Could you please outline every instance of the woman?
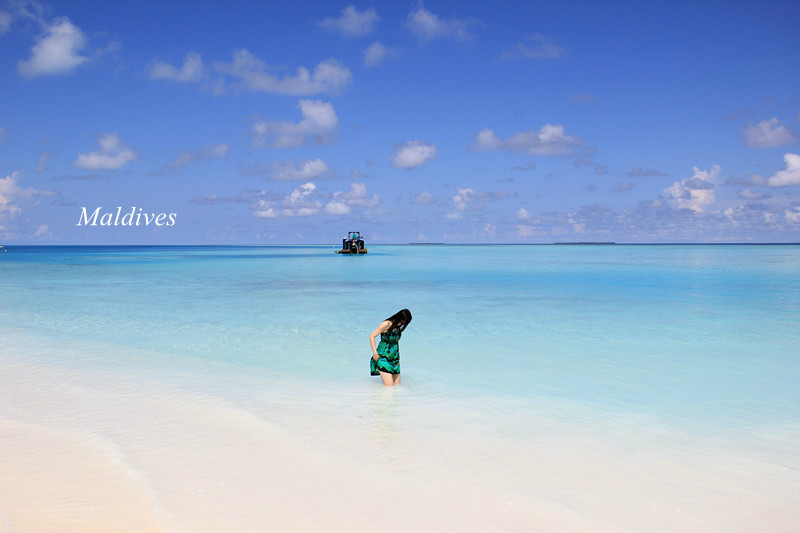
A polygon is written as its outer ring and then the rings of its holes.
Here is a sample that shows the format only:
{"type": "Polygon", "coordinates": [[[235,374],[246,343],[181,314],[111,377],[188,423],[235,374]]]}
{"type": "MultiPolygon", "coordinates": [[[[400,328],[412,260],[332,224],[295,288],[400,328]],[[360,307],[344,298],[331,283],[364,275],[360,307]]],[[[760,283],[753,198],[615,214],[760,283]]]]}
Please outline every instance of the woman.
{"type": "Polygon", "coordinates": [[[374,376],[380,375],[385,386],[399,385],[401,381],[400,377],[399,352],[398,342],[403,331],[408,325],[412,319],[412,315],[408,309],[403,309],[392,316],[383,321],[370,335],[370,342],[373,352],[373,356],[370,362],[370,373],[374,376]],[[381,338],[380,342],[376,349],[375,339],[379,334],[381,338]]]}

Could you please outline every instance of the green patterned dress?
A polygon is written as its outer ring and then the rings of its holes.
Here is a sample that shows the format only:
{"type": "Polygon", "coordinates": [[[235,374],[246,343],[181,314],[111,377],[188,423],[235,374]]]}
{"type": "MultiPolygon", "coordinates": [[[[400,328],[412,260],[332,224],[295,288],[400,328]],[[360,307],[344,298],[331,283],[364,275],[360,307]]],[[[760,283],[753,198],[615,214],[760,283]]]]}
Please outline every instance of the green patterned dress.
{"type": "Polygon", "coordinates": [[[401,332],[398,328],[393,330],[382,333],[380,342],[376,350],[379,356],[378,362],[374,358],[370,358],[370,372],[372,376],[378,376],[380,371],[391,374],[400,374],[399,355],[399,348],[398,343],[401,336],[401,332]]]}

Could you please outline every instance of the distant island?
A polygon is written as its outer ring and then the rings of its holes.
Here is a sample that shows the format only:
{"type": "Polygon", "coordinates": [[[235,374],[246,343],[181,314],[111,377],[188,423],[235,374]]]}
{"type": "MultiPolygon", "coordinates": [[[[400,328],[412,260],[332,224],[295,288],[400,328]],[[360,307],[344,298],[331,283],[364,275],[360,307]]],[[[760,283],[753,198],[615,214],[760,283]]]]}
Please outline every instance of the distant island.
{"type": "MultiPolygon", "coordinates": [[[[582,242],[554,242],[553,245],[615,245],[617,242],[580,241],[582,242]]],[[[520,245],[533,244],[531,243],[482,243],[480,244],[474,244],[479,246],[492,245],[520,245]]],[[[408,245],[444,245],[447,243],[441,242],[409,242],[408,245]]]]}

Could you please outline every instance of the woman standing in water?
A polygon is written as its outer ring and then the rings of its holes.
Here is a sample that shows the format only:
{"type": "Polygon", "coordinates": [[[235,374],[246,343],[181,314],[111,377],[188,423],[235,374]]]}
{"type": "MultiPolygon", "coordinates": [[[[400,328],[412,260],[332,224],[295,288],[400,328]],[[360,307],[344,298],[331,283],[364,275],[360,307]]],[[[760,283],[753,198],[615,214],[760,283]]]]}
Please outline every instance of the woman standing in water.
{"type": "Polygon", "coordinates": [[[409,309],[403,309],[392,316],[383,321],[370,335],[370,342],[373,354],[370,364],[370,373],[374,376],[380,375],[385,386],[399,385],[401,381],[400,372],[398,343],[403,331],[413,319],[409,309]],[[379,334],[381,338],[376,349],[375,339],[379,334]]]}

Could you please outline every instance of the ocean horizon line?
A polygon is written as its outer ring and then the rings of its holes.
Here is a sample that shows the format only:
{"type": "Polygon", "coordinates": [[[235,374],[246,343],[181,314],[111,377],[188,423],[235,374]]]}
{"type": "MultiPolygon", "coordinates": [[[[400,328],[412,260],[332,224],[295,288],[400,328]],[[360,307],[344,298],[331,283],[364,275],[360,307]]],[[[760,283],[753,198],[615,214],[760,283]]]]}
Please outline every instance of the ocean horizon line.
{"type": "MultiPolygon", "coordinates": [[[[560,241],[558,242],[539,242],[523,243],[509,242],[487,243],[433,242],[413,242],[393,243],[387,242],[371,243],[370,246],[473,246],[477,247],[486,246],[796,246],[800,245],[800,241],[796,242],[628,242],[582,241],[576,242],[560,241]]],[[[0,245],[0,250],[8,250],[12,248],[172,248],[176,247],[187,248],[258,248],[281,247],[336,247],[340,245],[329,243],[277,243],[267,244],[263,243],[221,244],[184,244],[180,243],[166,244],[137,244],[116,243],[112,244],[12,244],[0,245]]]]}

